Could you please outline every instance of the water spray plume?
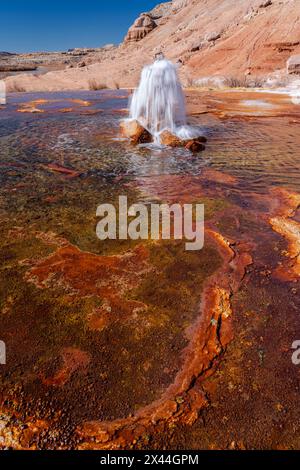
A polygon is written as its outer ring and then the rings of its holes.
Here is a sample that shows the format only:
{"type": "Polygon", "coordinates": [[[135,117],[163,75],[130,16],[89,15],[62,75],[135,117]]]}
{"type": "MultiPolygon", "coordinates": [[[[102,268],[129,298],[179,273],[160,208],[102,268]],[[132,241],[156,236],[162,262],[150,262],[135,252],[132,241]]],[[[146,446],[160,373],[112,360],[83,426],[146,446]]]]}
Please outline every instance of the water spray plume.
{"type": "Polygon", "coordinates": [[[195,137],[197,133],[194,128],[187,125],[185,102],[184,94],[177,73],[177,66],[164,58],[163,54],[156,54],[156,61],[151,65],[145,66],[142,72],[140,83],[133,95],[130,106],[130,119],[136,120],[152,134],[156,143],[160,141],[159,136],[164,130],[168,130],[182,139],[187,139],[195,137]]]}

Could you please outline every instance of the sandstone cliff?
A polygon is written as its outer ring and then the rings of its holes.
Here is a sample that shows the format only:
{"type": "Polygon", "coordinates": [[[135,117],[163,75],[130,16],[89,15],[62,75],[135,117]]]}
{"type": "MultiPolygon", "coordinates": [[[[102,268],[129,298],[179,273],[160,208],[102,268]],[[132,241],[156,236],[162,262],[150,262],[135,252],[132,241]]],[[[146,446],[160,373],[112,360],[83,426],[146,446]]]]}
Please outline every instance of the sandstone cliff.
{"type": "MultiPolygon", "coordinates": [[[[287,70],[287,61],[292,56],[297,56],[300,52],[300,0],[173,0],[159,5],[150,12],[142,14],[130,28],[122,44],[103,55],[91,55],[82,67],[55,72],[34,78],[27,76],[7,79],[8,87],[13,89],[15,81],[26,90],[89,89],[91,81],[97,81],[100,85],[128,87],[136,86],[141,69],[147,63],[152,61],[155,53],[162,51],[172,61],[182,60],[181,74],[185,85],[191,84],[201,78],[211,76],[268,76],[280,71],[283,75],[287,70]]],[[[289,70],[297,73],[299,66],[294,66],[289,70]]]]}

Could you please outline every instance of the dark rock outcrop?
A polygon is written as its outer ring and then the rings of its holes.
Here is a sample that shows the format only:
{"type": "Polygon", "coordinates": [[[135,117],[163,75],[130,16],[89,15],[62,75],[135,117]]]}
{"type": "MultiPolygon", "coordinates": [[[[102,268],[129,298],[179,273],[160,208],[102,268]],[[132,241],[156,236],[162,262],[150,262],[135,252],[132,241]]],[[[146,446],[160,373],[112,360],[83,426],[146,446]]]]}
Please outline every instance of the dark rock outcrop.
{"type": "Polygon", "coordinates": [[[0,59],[3,58],[10,57],[16,54],[8,52],[2,51],[0,51],[0,59]]]}
{"type": "Polygon", "coordinates": [[[185,146],[186,149],[189,150],[194,153],[195,153],[206,150],[205,149],[205,145],[198,140],[189,140],[185,146]]]}
{"type": "Polygon", "coordinates": [[[272,5],[272,1],[270,0],[266,0],[262,2],[259,6],[259,8],[267,8],[267,7],[272,5]]]}

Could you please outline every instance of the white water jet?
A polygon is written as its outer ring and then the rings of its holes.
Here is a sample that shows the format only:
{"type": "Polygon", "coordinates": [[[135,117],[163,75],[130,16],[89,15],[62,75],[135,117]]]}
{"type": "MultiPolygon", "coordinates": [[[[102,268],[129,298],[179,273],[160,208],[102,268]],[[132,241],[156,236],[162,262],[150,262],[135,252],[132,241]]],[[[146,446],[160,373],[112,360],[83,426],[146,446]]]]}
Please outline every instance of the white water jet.
{"type": "Polygon", "coordinates": [[[168,130],[182,139],[191,139],[199,135],[199,131],[192,127],[187,125],[185,102],[184,94],[177,73],[177,66],[166,60],[162,55],[151,65],[145,66],[142,72],[140,83],[133,95],[130,106],[130,119],[134,119],[140,122],[142,126],[148,130],[153,135],[155,143],[160,143],[159,134],[165,130],[168,130]]]}

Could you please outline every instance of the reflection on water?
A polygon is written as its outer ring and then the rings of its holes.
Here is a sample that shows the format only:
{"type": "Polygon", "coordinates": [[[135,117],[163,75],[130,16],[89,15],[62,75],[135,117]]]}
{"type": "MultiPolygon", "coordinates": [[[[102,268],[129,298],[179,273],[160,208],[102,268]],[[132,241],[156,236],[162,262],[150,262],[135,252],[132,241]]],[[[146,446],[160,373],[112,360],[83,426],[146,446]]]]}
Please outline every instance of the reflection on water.
{"type": "MultiPolygon", "coordinates": [[[[247,120],[237,118],[221,120],[210,113],[190,120],[192,124],[200,124],[202,131],[208,138],[207,151],[198,156],[181,149],[163,149],[153,146],[132,147],[125,141],[116,139],[121,112],[127,105],[127,97],[124,91],[105,91],[101,92],[78,92],[76,98],[70,93],[15,95],[6,108],[0,115],[1,152],[3,165],[3,155],[9,155],[13,161],[25,160],[29,171],[35,163],[56,161],[62,164],[74,166],[84,172],[99,172],[103,175],[116,176],[122,174],[144,176],[167,174],[200,174],[203,168],[208,166],[228,172],[238,177],[246,190],[264,191],[267,185],[285,185],[294,189],[299,188],[300,178],[299,152],[300,136],[299,122],[285,117],[251,119],[247,120]],[[34,101],[40,104],[34,104],[43,110],[43,114],[19,113],[15,111],[25,102],[34,101]],[[97,114],[83,114],[87,111],[98,111],[97,114]],[[59,112],[67,108],[69,112],[59,112]]],[[[262,100],[243,100],[243,106],[258,108],[269,108],[273,105],[262,100]]]]}
{"type": "Polygon", "coordinates": [[[242,100],[241,103],[243,105],[252,107],[254,106],[268,108],[270,109],[274,107],[274,105],[265,101],[255,99],[257,100],[242,100]]]}
{"type": "Polygon", "coordinates": [[[288,118],[277,118],[243,121],[241,122],[237,119],[220,123],[213,128],[213,137],[209,140],[208,151],[210,162],[214,167],[225,170],[241,179],[246,189],[260,192],[266,190],[269,185],[283,185],[295,190],[299,189],[300,179],[300,156],[298,150],[300,142],[300,132],[299,123],[289,122],[288,118]]]}

